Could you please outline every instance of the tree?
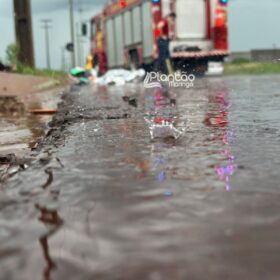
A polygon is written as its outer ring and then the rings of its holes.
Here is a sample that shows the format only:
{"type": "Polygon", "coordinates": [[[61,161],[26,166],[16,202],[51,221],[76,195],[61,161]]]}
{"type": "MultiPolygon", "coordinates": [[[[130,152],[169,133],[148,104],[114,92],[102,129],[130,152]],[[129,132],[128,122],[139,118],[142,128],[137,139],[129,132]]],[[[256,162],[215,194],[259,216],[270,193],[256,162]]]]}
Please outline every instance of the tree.
{"type": "Polygon", "coordinates": [[[8,46],[6,50],[6,56],[8,64],[9,64],[13,67],[17,67],[19,64],[19,58],[18,60],[19,54],[19,50],[18,46],[14,43],[13,43],[9,45],[8,46]]]}

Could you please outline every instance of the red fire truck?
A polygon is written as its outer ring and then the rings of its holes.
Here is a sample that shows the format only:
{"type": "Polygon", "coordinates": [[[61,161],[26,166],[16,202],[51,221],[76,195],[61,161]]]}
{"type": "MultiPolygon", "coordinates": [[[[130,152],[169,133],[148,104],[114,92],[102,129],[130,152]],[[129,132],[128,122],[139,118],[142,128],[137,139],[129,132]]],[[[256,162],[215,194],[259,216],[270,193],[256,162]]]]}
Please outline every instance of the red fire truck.
{"type": "Polygon", "coordinates": [[[198,69],[202,72],[206,72],[209,61],[218,61],[222,62],[228,53],[227,4],[228,0],[111,0],[111,3],[106,6],[101,13],[95,16],[91,20],[91,53],[94,58],[94,63],[98,68],[101,74],[109,69],[122,67],[126,68],[151,67],[158,56],[157,41],[157,37],[159,33],[157,29],[158,23],[167,15],[172,12],[175,12],[177,16],[173,26],[170,26],[172,40],[170,44],[172,61],[176,69],[186,70],[193,69],[198,69]]]}

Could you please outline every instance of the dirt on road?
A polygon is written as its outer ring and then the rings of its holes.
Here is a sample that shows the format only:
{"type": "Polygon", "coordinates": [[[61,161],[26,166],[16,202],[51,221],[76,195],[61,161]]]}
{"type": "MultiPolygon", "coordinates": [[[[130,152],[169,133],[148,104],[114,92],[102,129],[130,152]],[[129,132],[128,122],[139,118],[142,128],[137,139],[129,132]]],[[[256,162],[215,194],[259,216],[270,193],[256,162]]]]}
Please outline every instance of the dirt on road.
{"type": "Polygon", "coordinates": [[[45,90],[50,87],[56,87],[60,84],[57,82],[53,80],[48,77],[40,77],[29,75],[25,75],[12,73],[0,72],[0,95],[8,95],[25,96],[27,95],[36,93],[40,91],[45,90]]]}
{"type": "Polygon", "coordinates": [[[49,109],[56,109],[62,92],[65,88],[56,81],[48,77],[37,77],[29,75],[25,75],[10,73],[0,72],[0,155],[4,155],[12,153],[18,156],[22,156],[42,138],[47,127],[47,123],[51,120],[52,115],[34,115],[29,112],[33,109],[40,109],[44,108],[49,109]]]}

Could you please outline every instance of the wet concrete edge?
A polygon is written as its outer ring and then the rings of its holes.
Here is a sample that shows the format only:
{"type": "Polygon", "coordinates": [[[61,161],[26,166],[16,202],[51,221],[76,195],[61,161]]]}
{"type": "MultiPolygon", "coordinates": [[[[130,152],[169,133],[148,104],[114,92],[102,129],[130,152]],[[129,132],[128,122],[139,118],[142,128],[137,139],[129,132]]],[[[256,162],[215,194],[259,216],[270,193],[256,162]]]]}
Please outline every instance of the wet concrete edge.
{"type": "Polygon", "coordinates": [[[71,123],[80,118],[78,115],[71,116],[69,109],[74,103],[74,99],[72,94],[71,94],[74,90],[73,89],[69,91],[64,91],[61,97],[61,101],[58,105],[58,110],[51,120],[48,125],[49,128],[46,132],[45,137],[35,144],[26,157],[20,158],[16,157],[14,154],[2,155],[0,153],[0,185],[6,184],[8,180],[16,174],[22,172],[31,167],[43,167],[47,161],[47,157],[55,153],[55,150],[60,147],[64,143],[65,139],[65,134],[64,132],[67,126],[71,123]]]}

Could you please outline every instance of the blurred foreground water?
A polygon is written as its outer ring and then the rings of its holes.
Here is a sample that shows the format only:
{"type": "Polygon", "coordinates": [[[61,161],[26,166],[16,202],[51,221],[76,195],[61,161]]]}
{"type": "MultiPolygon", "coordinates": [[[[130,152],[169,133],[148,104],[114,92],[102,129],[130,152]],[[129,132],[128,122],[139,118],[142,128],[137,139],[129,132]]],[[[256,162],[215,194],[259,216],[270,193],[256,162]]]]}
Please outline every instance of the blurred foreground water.
{"type": "Polygon", "coordinates": [[[79,120],[71,123],[64,132],[65,143],[57,148],[55,156],[62,164],[50,158],[44,169],[35,166],[16,176],[0,189],[0,279],[149,279],[153,280],[164,279],[279,279],[280,241],[279,205],[280,129],[280,89],[279,76],[253,76],[249,77],[228,77],[197,80],[193,89],[171,89],[162,97],[152,90],[145,90],[140,86],[129,85],[122,87],[100,88],[96,89],[84,88],[69,95],[75,102],[67,114],[79,113],[79,120]],[[176,141],[172,139],[151,139],[149,125],[145,119],[158,123],[166,120],[179,129],[185,129],[184,135],[176,141]],[[123,96],[128,97],[129,107],[124,106],[123,96]]]}

